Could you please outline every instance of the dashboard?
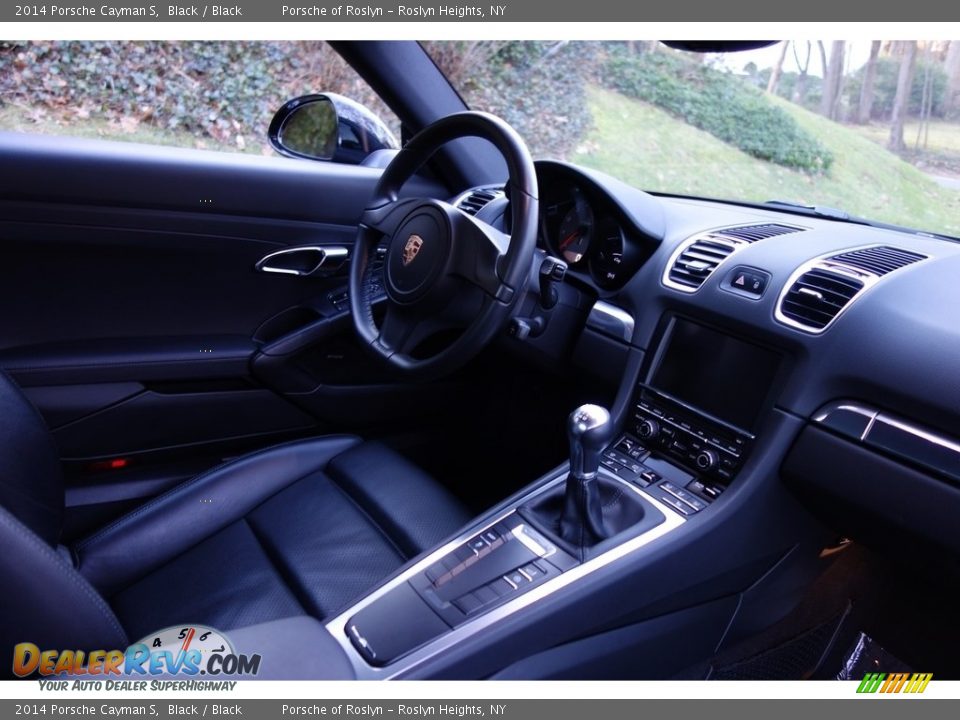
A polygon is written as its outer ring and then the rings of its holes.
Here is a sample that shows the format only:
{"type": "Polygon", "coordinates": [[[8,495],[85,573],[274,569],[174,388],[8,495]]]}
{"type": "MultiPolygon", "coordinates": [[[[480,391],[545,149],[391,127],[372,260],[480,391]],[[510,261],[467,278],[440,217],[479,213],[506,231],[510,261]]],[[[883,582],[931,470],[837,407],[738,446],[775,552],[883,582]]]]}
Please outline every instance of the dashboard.
{"type": "MultiPolygon", "coordinates": [[[[843,222],[773,209],[698,199],[651,195],[594,171],[559,162],[537,162],[541,198],[540,251],[568,263],[566,308],[593,308],[588,315],[546,318],[575,335],[571,343],[526,339],[556,363],[574,362],[618,384],[618,409],[624,429],[645,441],[649,423],[667,425],[649,407],[678,407],[700,424],[681,432],[687,442],[701,428],[720,430],[755,444],[745,463],[738,459],[718,481],[735,492],[742,476],[780,478],[813,512],[839,531],[918,541],[956,553],[960,542],[952,528],[960,507],[960,328],[955,311],[960,305],[960,243],[919,233],[843,222]],[[616,322],[591,322],[599,309],[616,322]],[[785,418],[793,429],[788,438],[779,430],[785,418]],[[557,350],[574,346],[570,358],[557,350]]],[[[695,473],[701,450],[672,452],[663,436],[664,452],[695,473]]]]}

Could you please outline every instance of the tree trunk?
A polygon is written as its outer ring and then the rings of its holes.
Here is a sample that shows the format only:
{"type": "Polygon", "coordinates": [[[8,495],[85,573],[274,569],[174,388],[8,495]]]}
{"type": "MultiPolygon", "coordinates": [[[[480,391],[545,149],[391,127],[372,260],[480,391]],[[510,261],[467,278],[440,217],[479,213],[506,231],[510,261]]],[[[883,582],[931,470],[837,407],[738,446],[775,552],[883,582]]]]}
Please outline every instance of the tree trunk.
{"type": "Polygon", "coordinates": [[[800,62],[799,54],[797,52],[797,43],[793,43],[793,50],[794,56],[799,72],[794,89],[792,100],[794,103],[802,105],[805,102],[807,89],[808,70],[811,57],[811,43],[808,39],[806,42],[806,55],[803,63],[800,62]]]}
{"type": "Polygon", "coordinates": [[[914,69],[917,51],[917,41],[902,42],[903,53],[898,76],[897,88],[891,118],[891,126],[888,147],[895,152],[900,152],[905,149],[904,138],[904,125],[908,109],[914,69]]]}
{"type": "Polygon", "coordinates": [[[949,42],[945,63],[945,70],[947,75],[946,108],[950,113],[957,113],[960,109],[960,41],[954,40],[949,42]]]}
{"type": "Polygon", "coordinates": [[[858,104],[857,121],[860,124],[865,124],[870,122],[874,95],[874,88],[876,73],[876,64],[879,54],[881,46],[881,41],[872,41],[870,56],[865,67],[862,85],[858,104]]]}
{"type": "Polygon", "coordinates": [[[845,41],[833,41],[830,54],[829,63],[827,63],[823,43],[819,42],[822,60],[824,64],[823,87],[820,108],[820,113],[826,117],[834,120],[837,116],[837,111],[839,103],[840,86],[843,74],[845,41]]]}
{"type": "Polygon", "coordinates": [[[766,89],[769,94],[775,94],[779,83],[785,58],[790,42],[791,41],[783,41],[782,49],[777,62],[772,69],[768,84],[766,89]]]}

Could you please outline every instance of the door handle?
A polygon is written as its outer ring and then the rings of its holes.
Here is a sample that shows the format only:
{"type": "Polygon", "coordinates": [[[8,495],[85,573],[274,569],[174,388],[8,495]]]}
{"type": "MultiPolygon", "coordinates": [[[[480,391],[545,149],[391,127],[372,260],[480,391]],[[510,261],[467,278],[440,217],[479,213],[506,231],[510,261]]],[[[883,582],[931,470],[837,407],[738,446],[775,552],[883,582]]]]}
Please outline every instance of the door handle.
{"type": "Polygon", "coordinates": [[[299,276],[309,276],[317,274],[330,274],[340,269],[349,257],[349,249],[342,246],[302,246],[276,251],[265,256],[255,264],[255,270],[262,272],[285,274],[299,276]]]}

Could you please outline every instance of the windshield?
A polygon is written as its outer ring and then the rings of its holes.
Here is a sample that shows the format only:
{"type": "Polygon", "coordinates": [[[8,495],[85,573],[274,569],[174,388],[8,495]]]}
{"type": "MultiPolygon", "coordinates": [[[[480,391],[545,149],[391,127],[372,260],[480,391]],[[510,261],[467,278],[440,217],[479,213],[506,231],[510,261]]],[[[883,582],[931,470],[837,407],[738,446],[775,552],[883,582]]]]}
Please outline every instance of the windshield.
{"type": "Polygon", "coordinates": [[[521,132],[536,157],[562,159],[598,169],[648,191],[752,202],[781,201],[840,209],[852,215],[941,234],[960,235],[960,41],[784,41],[759,50],[722,54],[697,54],[675,50],[655,42],[428,42],[423,44],[471,108],[502,115],[521,132]]]}

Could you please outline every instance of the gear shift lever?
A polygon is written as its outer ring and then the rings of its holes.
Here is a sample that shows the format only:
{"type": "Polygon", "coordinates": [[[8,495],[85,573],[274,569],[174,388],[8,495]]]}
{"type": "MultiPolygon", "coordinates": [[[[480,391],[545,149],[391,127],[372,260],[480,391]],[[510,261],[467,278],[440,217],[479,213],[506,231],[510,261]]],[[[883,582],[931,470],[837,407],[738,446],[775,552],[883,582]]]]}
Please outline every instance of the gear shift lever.
{"type": "Polygon", "coordinates": [[[613,430],[609,412],[599,405],[586,404],[578,408],[571,413],[568,419],[568,437],[570,445],[570,477],[586,480],[593,479],[598,472],[602,451],[612,438],[613,430]]]}
{"type": "Polygon", "coordinates": [[[622,481],[599,474],[602,453],[613,438],[615,429],[607,409],[594,405],[583,405],[570,414],[568,421],[568,436],[570,443],[570,468],[564,486],[554,486],[519,509],[520,513],[581,562],[608,545],[604,542],[628,531],[653,526],[663,521],[663,515],[643,500],[640,493],[627,490],[622,481]]]}
{"type": "Polygon", "coordinates": [[[568,436],[570,443],[570,471],[566,481],[564,504],[559,527],[560,534],[563,539],[582,547],[596,544],[611,534],[605,526],[599,487],[596,481],[602,451],[612,439],[614,428],[608,411],[603,407],[588,404],[577,408],[568,418],[568,436]]]}

